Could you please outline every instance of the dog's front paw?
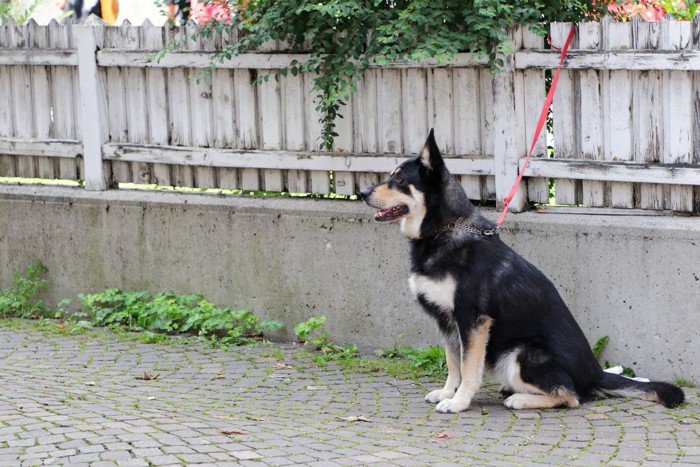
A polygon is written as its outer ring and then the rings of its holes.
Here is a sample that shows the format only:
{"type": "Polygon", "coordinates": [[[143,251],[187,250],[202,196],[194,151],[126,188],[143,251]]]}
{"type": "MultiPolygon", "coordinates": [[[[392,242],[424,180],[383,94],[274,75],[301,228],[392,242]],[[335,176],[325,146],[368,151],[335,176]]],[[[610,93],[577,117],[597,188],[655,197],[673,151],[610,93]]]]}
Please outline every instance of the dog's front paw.
{"type": "Polygon", "coordinates": [[[449,399],[453,397],[456,391],[447,389],[440,389],[432,391],[426,395],[425,399],[427,402],[435,404],[447,399],[449,399]]]}
{"type": "Polygon", "coordinates": [[[453,398],[449,399],[446,399],[437,404],[436,409],[437,412],[446,413],[456,413],[464,411],[469,407],[471,401],[468,399],[462,399],[453,398]]]}

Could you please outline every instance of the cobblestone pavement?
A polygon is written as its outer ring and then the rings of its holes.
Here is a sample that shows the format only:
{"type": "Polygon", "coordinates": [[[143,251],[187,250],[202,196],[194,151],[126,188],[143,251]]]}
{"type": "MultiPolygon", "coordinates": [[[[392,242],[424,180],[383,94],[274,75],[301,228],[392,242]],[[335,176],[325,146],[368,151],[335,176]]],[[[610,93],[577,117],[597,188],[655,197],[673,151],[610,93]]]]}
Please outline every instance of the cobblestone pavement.
{"type": "Polygon", "coordinates": [[[700,389],[685,389],[690,403],[674,411],[643,401],[613,400],[589,402],[576,409],[516,412],[504,408],[493,386],[482,389],[469,411],[456,415],[438,414],[422,399],[429,386],[380,374],[348,374],[333,366],[316,367],[292,345],[277,344],[220,351],[193,344],[164,345],[135,343],[108,334],[101,337],[47,335],[31,329],[0,327],[0,466],[69,464],[98,466],[231,465],[431,465],[666,465],[700,464],[700,389]],[[136,379],[158,374],[157,379],[136,379]]]}

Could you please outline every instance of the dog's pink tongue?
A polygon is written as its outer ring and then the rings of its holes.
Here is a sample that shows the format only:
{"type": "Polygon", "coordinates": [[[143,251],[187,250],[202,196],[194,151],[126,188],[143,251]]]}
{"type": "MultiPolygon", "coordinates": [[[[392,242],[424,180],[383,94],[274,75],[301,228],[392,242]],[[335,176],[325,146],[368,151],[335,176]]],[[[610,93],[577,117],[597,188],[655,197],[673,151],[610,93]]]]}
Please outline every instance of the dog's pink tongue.
{"type": "Polygon", "coordinates": [[[403,206],[397,206],[391,208],[377,211],[374,216],[374,219],[379,222],[392,222],[396,221],[400,219],[404,211],[403,206]]]}

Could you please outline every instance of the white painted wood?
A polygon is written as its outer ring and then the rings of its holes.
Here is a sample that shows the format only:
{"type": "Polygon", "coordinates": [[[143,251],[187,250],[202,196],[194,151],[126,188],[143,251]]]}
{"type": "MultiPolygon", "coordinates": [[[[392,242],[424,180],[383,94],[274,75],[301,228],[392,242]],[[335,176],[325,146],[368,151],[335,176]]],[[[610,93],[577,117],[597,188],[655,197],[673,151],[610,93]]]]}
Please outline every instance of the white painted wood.
{"type": "MultiPolygon", "coordinates": [[[[635,72],[633,82],[634,155],[634,161],[658,161],[662,158],[664,135],[664,98],[662,72],[655,70],[635,72]]],[[[661,44],[660,23],[643,21],[638,16],[633,25],[635,42],[634,47],[638,50],[658,50],[661,44]]],[[[662,185],[650,184],[640,184],[638,188],[639,192],[639,206],[643,209],[662,209],[664,205],[664,191],[662,185]]]]}
{"type": "MultiPolygon", "coordinates": [[[[522,71],[523,87],[523,105],[524,113],[522,117],[523,124],[519,127],[523,129],[527,149],[530,149],[540,113],[546,97],[545,80],[544,71],[536,69],[522,71]]],[[[547,179],[536,177],[526,177],[528,200],[537,203],[549,203],[549,185],[547,179]]],[[[523,42],[523,49],[541,49],[544,43],[543,37],[530,31],[527,27],[522,30],[523,42]]],[[[536,143],[533,153],[533,157],[547,157],[547,129],[544,128],[536,143]]]]}
{"type": "MultiPolygon", "coordinates": [[[[455,153],[461,156],[481,154],[480,83],[480,74],[478,69],[456,68],[453,72],[453,120],[455,153]]],[[[482,186],[481,177],[472,175],[464,175],[460,177],[460,182],[468,197],[473,200],[481,200],[482,186]]]]}
{"type": "MultiPolygon", "coordinates": [[[[423,131],[426,134],[422,138],[424,142],[427,135],[427,128],[431,127],[435,129],[435,135],[438,146],[444,155],[451,156],[457,154],[455,140],[455,107],[455,98],[453,90],[453,76],[456,70],[450,68],[446,69],[442,68],[426,70],[427,75],[430,79],[432,85],[428,89],[432,95],[432,99],[428,96],[428,103],[432,104],[432,110],[428,116],[431,121],[423,131]]],[[[419,143],[419,150],[423,146],[419,143]]],[[[420,137],[420,131],[417,136],[420,137]]]]}
{"type": "MultiPolygon", "coordinates": [[[[304,120],[301,116],[301,113],[305,107],[304,100],[305,98],[303,76],[299,75],[295,76],[290,73],[285,77],[280,78],[282,116],[283,134],[284,148],[292,151],[302,151],[305,149],[304,131],[304,120]]],[[[287,173],[286,185],[289,192],[296,193],[303,193],[307,192],[307,172],[299,170],[289,170],[287,173]]]]}
{"type": "MultiPolygon", "coordinates": [[[[75,55],[76,66],[55,66],[51,68],[50,112],[52,116],[52,124],[50,130],[50,137],[57,139],[75,140],[82,137],[77,117],[80,104],[78,95],[74,95],[75,83],[78,79],[77,68],[77,53],[72,47],[71,29],[67,26],[58,24],[54,19],[47,25],[49,46],[60,51],[71,50],[75,55]]],[[[76,159],[63,158],[58,161],[58,177],[67,180],[76,180],[81,178],[78,171],[78,164],[76,159]]]]}
{"type": "MultiPolygon", "coordinates": [[[[676,51],[664,50],[651,54],[636,50],[618,50],[606,52],[593,52],[586,50],[570,50],[563,68],[570,69],[580,69],[591,68],[607,70],[661,70],[700,71],[700,52],[696,50],[686,50],[676,51]]],[[[151,60],[148,54],[139,51],[112,49],[98,51],[98,64],[102,67],[187,68],[207,68],[210,64],[211,52],[192,52],[184,51],[166,54],[160,61],[151,60]]],[[[76,51],[31,49],[23,51],[0,49],[0,65],[24,65],[77,66],[77,56],[76,51]]],[[[295,59],[301,62],[307,58],[306,54],[251,54],[240,55],[232,60],[216,64],[219,69],[279,69],[287,66],[291,60],[295,59]]],[[[515,53],[515,69],[539,68],[544,69],[556,68],[559,60],[559,53],[553,50],[523,50],[515,53]]],[[[459,68],[484,65],[486,61],[469,59],[469,54],[458,54],[456,60],[445,64],[444,68],[459,68]]],[[[410,62],[406,64],[402,62],[389,64],[393,68],[432,68],[430,60],[421,63],[410,62]]],[[[156,52],[157,48],[148,48],[149,51],[156,52]]]]}
{"type": "MultiPolygon", "coordinates": [[[[397,94],[390,89],[396,85],[394,73],[384,75],[387,81],[383,83],[382,91],[389,100],[383,104],[382,109],[386,119],[383,124],[385,131],[384,147],[390,152],[403,152],[417,155],[423,147],[428,133],[427,79],[425,70],[408,69],[400,71],[400,82],[396,88],[401,91],[399,104],[396,110],[400,110],[400,114],[396,115],[392,107],[396,104],[397,94]],[[402,142],[395,143],[397,135],[401,135],[402,142]]],[[[450,127],[436,129],[436,140],[441,141],[440,147],[442,151],[446,153],[444,142],[450,133],[450,127]]]]}
{"type": "Polygon", "coordinates": [[[82,142],[71,140],[37,139],[14,138],[0,137],[0,153],[15,156],[36,156],[50,158],[65,158],[70,159],[82,154],[82,142]]]}
{"type": "MultiPolygon", "coordinates": [[[[148,100],[146,84],[146,70],[134,67],[129,67],[124,70],[123,76],[125,89],[129,90],[125,94],[125,106],[127,141],[134,143],[140,143],[149,141],[148,126],[148,111],[144,106],[148,100]]],[[[152,183],[151,175],[152,169],[150,165],[141,163],[131,164],[131,181],[138,184],[148,184],[152,183]]],[[[140,49],[140,27],[121,26],[122,34],[122,43],[136,49],[140,49]]]]}
{"type": "MultiPolygon", "coordinates": [[[[662,162],[672,164],[680,164],[693,162],[693,127],[694,107],[693,98],[695,93],[693,87],[693,78],[691,74],[680,71],[666,71],[663,76],[664,84],[664,134],[662,158],[662,162]]],[[[676,50],[686,49],[692,36],[692,22],[667,21],[662,24],[662,43],[665,48],[676,50]]],[[[693,211],[693,187],[671,187],[666,208],[676,211],[693,211]]]]}
{"type": "MultiPolygon", "coordinates": [[[[632,87],[630,83],[633,76],[629,71],[612,70],[604,73],[603,87],[604,91],[604,143],[605,159],[609,161],[627,161],[632,160],[633,149],[632,134],[632,87]]],[[[629,49],[632,45],[631,23],[620,23],[612,21],[603,21],[603,37],[605,46],[611,50],[629,49]]],[[[629,208],[634,207],[633,198],[633,187],[631,183],[615,183],[610,185],[610,203],[612,207],[629,208]]]]}
{"type": "MultiPolygon", "coordinates": [[[[618,50],[612,50],[594,52],[578,50],[570,51],[563,66],[564,69],[634,70],[660,70],[700,71],[700,51],[694,50],[670,51],[659,51],[652,54],[646,52],[626,49],[618,50]]],[[[555,51],[541,51],[529,50],[515,53],[516,69],[544,68],[542,69],[555,68],[559,63],[559,53],[555,51]]],[[[630,27],[630,23],[618,23],[626,27],[630,27]]]]}
{"type": "MultiPolygon", "coordinates": [[[[30,65],[35,66],[39,65],[48,66],[78,66],[77,52],[72,50],[51,49],[47,47],[35,45],[31,48],[21,49],[0,49],[0,65],[30,65]]],[[[40,26],[32,29],[39,31],[44,28],[40,26]]]]}
{"type": "Polygon", "coordinates": [[[494,100],[493,77],[489,69],[479,69],[479,107],[480,147],[480,154],[493,157],[494,155],[494,136],[493,129],[495,100],[494,100]]]}
{"type": "MultiPolygon", "coordinates": [[[[145,81],[147,98],[146,103],[147,123],[150,144],[164,145],[169,144],[169,125],[166,72],[161,69],[147,68],[145,72],[145,81]]],[[[158,50],[164,48],[164,28],[152,26],[148,20],[141,28],[141,39],[143,47],[147,50],[158,50]]],[[[171,166],[166,164],[152,164],[151,169],[151,183],[161,186],[171,186],[171,166]]]]}
{"type": "Polygon", "coordinates": [[[480,77],[479,70],[475,69],[458,68],[453,71],[454,86],[453,120],[455,139],[455,153],[459,155],[474,155],[482,153],[481,143],[480,94],[480,77]]]}
{"type": "MultiPolygon", "coordinates": [[[[555,65],[559,53],[541,51],[541,39],[523,30],[517,40],[514,69],[536,56],[540,61],[530,69],[516,71],[505,94],[486,68],[468,68],[478,63],[460,58],[442,68],[425,63],[371,69],[362,79],[346,110],[350,118],[337,122],[338,137],[332,153],[319,152],[319,128],[310,76],[284,78],[269,95],[249,84],[254,75],[276,67],[293,56],[273,50],[247,56],[227,68],[215,70],[213,80],[201,88],[189,79],[221,38],[188,42],[188,52],[171,54],[190,68],[178,69],[157,65],[140,66],[144,49],[159,50],[165,29],[127,27],[101,29],[95,39],[99,63],[111,65],[97,68],[97,85],[110,89],[97,97],[103,124],[100,137],[112,155],[105,158],[118,180],[154,181],[161,184],[287,189],[291,191],[328,193],[332,169],[335,193],[351,194],[384,178],[400,161],[420,150],[428,127],[433,127],[448,164],[473,199],[491,199],[513,182],[493,160],[494,152],[503,157],[505,146],[520,148],[514,158],[523,157],[543,99],[542,67],[555,65]],[[514,122],[506,138],[501,138],[506,116],[514,122]],[[513,104],[504,105],[510,92],[513,104]]],[[[697,69],[691,22],[605,24],[605,34],[594,23],[579,26],[579,42],[566,61],[573,85],[571,105],[554,102],[573,112],[570,153],[574,159],[563,161],[534,161],[528,172],[529,199],[547,201],[546,177],[557,176],[559,193],[571,192],[570,198],[594,206],[634,206],[649,209],[693,210],[699,193],[696,166],[700,128],[695,117],[699,91],[695,88],[697,77],[682,70],[697,69]],[[626,74],[630,77],[615,84],[615,78],[626,74]],[[602,72],[590,67],[600,61],[602,72]]],[[[75,27],[52,23],[43,35],[39,25],[14,29],[22,40],[21,47],[6,48],[5,26],[0,29],[0,85],[14,82],[6,121],[0,115],[0,152],[22,155],[36,167],[22,166],[22,172],[50,176],[53,167],[62,178],[86,178],[77,170],[75,146],[81,144],[83,132],[78,106],[77,53],[70,36],[75,27]],[[22,68],[30,89],[14,92],[16,70],[22,68]],[[25,136],[15,131],[16,126],[33,129],[25,136]],[[28,101],[19,111],[13,102],[28,101]]],[[[0,158],[0,173],[14,173],[20,156],[0,158]]],[[[544,141],[539,140],[536,154],[544,154],[544,141]]]]}
{"type": "MultiPolygon", "coordinates": [[[[318,100],[317,93],[312,91],[314,74],[304,75],[304,92],[305,98],[304,102],[305,130],[305,146],[308,151],[320,151],[320,136],[322,124],[319,121],[319,113],[315,110],[318,100]]],[[[324,167],[323,170],[314,170],[309,173],[309,183],[308,187],[311,193],[326,194],[330,192],[330,181],[329,168],[324,167]]]]}
{"type": "MultiPolygon", "coordinates": [[[[355,113],[353,109],[354,100],[350,99],[346,106],[342,107],[340,110],[342,117],[336,120],[336,130],[338,134],[334,142],[334,153],[338,158],[353,152],[353,128],[354,124],[353,117],[355,113]]],[[[355,195],[355,178],[353,172],[347,171],[333,171],[333,189],[336,194],[345,195],[355,195]]]]}
{"type": "MultiPolygon", "coordinates": [[[[407,83],[403,83],[401,77],[401,70],[382,69],[378,76],[378,95],[377,99],[378,117],[377,115],[379,151],[383,153],[392,153],[397,154],[404,153],[402,133],[402,97],[403,95],[402,84],[407,85],[407,83]]],[[[420,150],[424,145],[420,144],[416,152],[420,150]]]]}
{"type": "MultiPolygon", "coordinates": [[[[544,73],[540,70],[524,70],[522,73],[523,81],[524,110],[523,121],[524,125],[519,126],[525,128],[525,138],[527,150],[529,150],[533,139],[542,106],[546,98],[544,73]]],[[[530,201],[537,203],[549,203],[549,183],[547,179],[532,177],[528,174],[527,185],[528,197],[530,201]]],[[[535,144],[532,157],[547,157],[547,130],[546,124],[535,144]]]]}
{"type": "MultiPolygon", "coordinates": [[[[218,69],[212,71],[212,102],[214,147],[219,148],[232,148],[236,147],[236,127],[235,112],[234,83],[232,70],[222,70],[218,69]]],[[[218,187],[225,189],[239,189],[238,173],[237,169],[225,168],[217,169],[218,187]]]]}
{"type": "Polygon", "coordinates": [[[537,159],[531,161],[528,173],[534,176],[561,178],[566,177],[579,180],[600,180],[608,182],[644,183],[657,183],[679,185],[700,185],[700,168],[697,164],[680,166],[647,163],[630,161],[626,162],[593,161],[578,159],[561,160],[553,159],[537,159]]]}
{"type": "MultiPolygon", "coordinates": [[[[520,170],[519,159],[527,154],[522,139],[516,130],[518,112],[522,113],[522,109],[517,102],[524,99],[523,94],[522,79],[516,78],[513,66],[513,56],[504,57],[504,64],[500,73],[492,76],[493,102],[493,129],[491,134],[493,138],[495,177],[495,187],[497,207],[501,209],[517,178],[520,170]]],[[[524,183],[520,183],[513,197],[510,201],[509,210],[516,212],[522,211],[526,205],[527,199],[524,183]]],[[[514,50],[518,50],[522,43],[521,36],[517,30],[511,37],[513,44],[514,50]]]]}
{"type": "MultiPolygon", "coordinates": [[[[256,96],[257,88],[252,84],[257,75],[251,75],[255,70],[234,70],[235,102],[238,137],[237,148],[254,149],[258,147],[257,97],[256,96]]],[[[247,168],[239,171],[239,176],[241,188],[245,190],[261,190],[259,170],[251,168],[247,168]]]]}
{"type": "MultiPolygon", "coordinates": [[[[14,134],[13,127],[11,98],[11,94],[6,93],[10,86],[10,66],[0,65],[0,87],[5,105],[0,105],[0,136],[5,137],[10,137],[14,134]]],[[[16,174],[16,164],[17,158],[10,155],[2,155],[6,151],[0,151],[0,176],[7,177],[14,177],[16,174]]],[[[4,26],[0,28],[0,49],[8,48],[8,28],[4,26]]]]}
{"type": "MultiPolygon", "coordinates": [[[[273,168],[316,171],[338,171],[369,172],[381,174],[390,172],[407,158],[405,155],[350,155],[339,157],[330,153],[314,152],[272,151],[238,149],[238,150],[206,148],[144,145],[117,143],[106,143],[103,148],[106,160],[138,161],[152,163],[180,163],[192,166],[197,165],[219,167],[260,168],[273,168]]],[[[450,158],[445,161],[448,168],[453,174],[484,175],[494,175],[493,159],[472,156],[471,158],[450,158]]]]}
{"type": "MultiPolygon", "coordinates": [[[[98,64],[103,67],[128,67],[132,66],[141,67],[174,68],[209,68],[211,61],[212,51],[180,51],[167,54],[159,60],[150,60],[147,55],[130,50],[111,49],[100,51],[98,55],[98,64]]],[[[308,58],[309,54],[275,53],[245,53],[232,58],[230,61],[216,62],[217,67],[228,69],[279,69],[287,67],[293,59],[303,64],[308,58]]],[[[455,59],[436,67],[481,67],[487,64],[487,58],[478,59],[470,54],[456,54],[455,59]]],[[[385,66],[372,63],[369,68],[383,68],[388,67],[396,69],[429,68],[435,68],[437,64],[436,60],[429,59],[419,62],[410,61],[406,62],[393,62],[385,66]]],[[[22,60],[21,56],[8,56],[7,60],[22,60]]]]}
{"type": "MultiPolygon", "coordinates": [[[[189,84],[190,110],[189,121],[191,132],[191,144],[198,147],[213,147],[214,133],[212,95],[212,82],[210,78],[199,75],[202,70],[190,69],[188,79],[189,84]]],[[[187,37],[186,44],[187,51],[196,52],[213,49],[213,36],[205,37],[200,37],[196,40],[192,39],[197,30],[197,26],[189,22],[185,27],[187,37]]],[[[215,169],[210,167],[193,167],[193,187],[213,188],[217,186],[216,173],[215,169]]]]}
{"type": "MultiPolygon", "coordinates": [[[[559,159],[577,158],[579,129],[576,119],[578,83],[577,72],[561,69],[555,96],[552,106],[554,147],[554,157],[559,159]]],[[[560,204],[578,204],[576,184],[567,179],[556,179],[555,184],[555,203],[560,204]]],[[[571,27],[570,23],[557,23],[551,25],[551,35],[554,46],[562,49],[569,34],[571,27]]]]}
{"type": "MultiPolygon", "coordinates": [[[[579,134],[579,151],[574,157],[593,160],[603,160],[603,142],[604,138],[603,129],[603,120],[601,86],[602,86],[601,71],[586,69],[580,71],[578,76],[579,82],[579,94],[577,102],[579,106],[579,113],[577,119],[577,123],[579,134]]],[[[577,46],[581,49],[596,51],[602,46],[602,28],[600,22],[589,22],[578,25],[579,42],[577,46]]],[[[581,184],[582,196],[580,202],[586,206],[599,207],[605,205],[605,187],[603,182],[592,180],[584,180],[581,184]]]]}
{"type": "Polygon", "coordinates": [[[105,92],[98,77],[97,66],[95,61],[96,43],[93,28],[87,25],[77,28],[78,42],[79,74],[81,93],[80,105],[81,113],[81,120],[83,132],[83,154],[85,174],[85,189],[90,190],[105,190],[107,186],[107,180],[103,169],[102,158],[102,133],[102,114],[99,107],[100,95],[105,92]]]}
{"type": "MultiPolygon", "coordinates": [[[[190,121],[191,110],[190,105],[190,91],[189,78],[192,72],[189,68],[172,68],[167,70],[167,95],[170,137],[170,144],[178,146],[191,146],[192,137],[190,121]]],[[[178,160],[171,168],[171,182],[173,186],[188,187],[194,186],[194,173],[192,167],[181,165],[178,160]]],[[[165,40],[182,41],[186,31],[184,27],[169,29],[165,40]]]]}
{"type": "MultiPolygon", "coordinates": [[[[52,121],[50,102],[51,102],[50,71],[49,67],[43,66],[32,66],[29,71],[31,76],[32,108],[34,127],[33,136],[38,139],[46,139],[50,137],[52,121]]],[[[33,19],[28,24],[29,35],[28,46],[43,49],[48,48],[48,28],[38,26],[33,19]]],[[[46,179],[55,179],[58,173],[57,161],[50,158],[42,157],[36,159],[36,177],[46,179]]]]}
{"type": "MultiPolygon", "coordinates": [[[[270,78],[268,82],[258,85],[259,112],[261,135],[261,143],[260,148],[263,150],[278,150],[282,149],[281,94],[280,84],[278,80],[270,78]]],[[[263,186],[265,191],[274,191],[279,192],[284,191],[283,171],[275,169],[264,169],[262,173],[263,186]]],[[[258,70],[261,75],[272,73],[272,70],[258,70]]]]}
{"type": "MultiPolygon", "coordinates": [[[[14,122],[13,126],[15,135],[21,138],[30,138],[34,136],[34,120],[32,100],[31,71],[30,66],[18,65],[10,68],[12,115],[14,122]]],[[[28,35],[27,26],[8,24],[8,46],[14,48],[24,48],[27,44],[24,38],[28,35]]],[[[34,157],[19,157],[16,163],[17,176],[31,178],[35,177],[36,169],[34,157]]]]}
{"type": "MultiPolygon", "coordinates": [[[[353,130],[354,151],[361,153],[375,153],[379,152],[378,123],[378,83],[380,74],[379,70],[367,70],[357,85],[358,90],[353,97],[353,130]]],[[[354,180],[355,190],[360,191],[377,183],[379,179],[375,173],[355,173],[354,180]]]]}

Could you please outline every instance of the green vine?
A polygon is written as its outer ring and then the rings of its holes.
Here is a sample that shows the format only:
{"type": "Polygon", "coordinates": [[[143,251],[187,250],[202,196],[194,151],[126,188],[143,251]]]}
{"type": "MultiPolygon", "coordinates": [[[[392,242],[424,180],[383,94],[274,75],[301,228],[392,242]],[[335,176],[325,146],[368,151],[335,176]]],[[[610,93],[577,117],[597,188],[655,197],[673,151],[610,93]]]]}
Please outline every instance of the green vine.
{"type": "MultiPolygon", "coordinates": [[[[367,1],[351,0],[229,0],[230,9],[236,13],[230,22],[210,22],[199,26],[191,38],[207,37],[213,33],[238,31],[239,41],[225,46],[211,58],[212,67],[239,54],[256,50],[272,40],[287,43],[291,52],[304,52],[310,54],[304,63],[294,61],[275,73],[279,75],[313,73],[313,86],[322,129],[320,148],[331,151],[334,145],[336,118],[342,118],[341,109],[356,90],[356,84],[370,66],[396,62],[418,61],[430,58],[442,63],[451,59],[460,51],[488,57],[488,64],[495,73],[503,63],[502,57],[511,51],[509,28],[514,25],[529,25],[543,34],[550,21],[576,21],[604,8],[599,1],[597,7],[589,0],[511,0],[507,1],[487,0],[371,0],[367,1]]],[[[259,78],[258,82],[269,80],[270,74],[259,78]]]]}

